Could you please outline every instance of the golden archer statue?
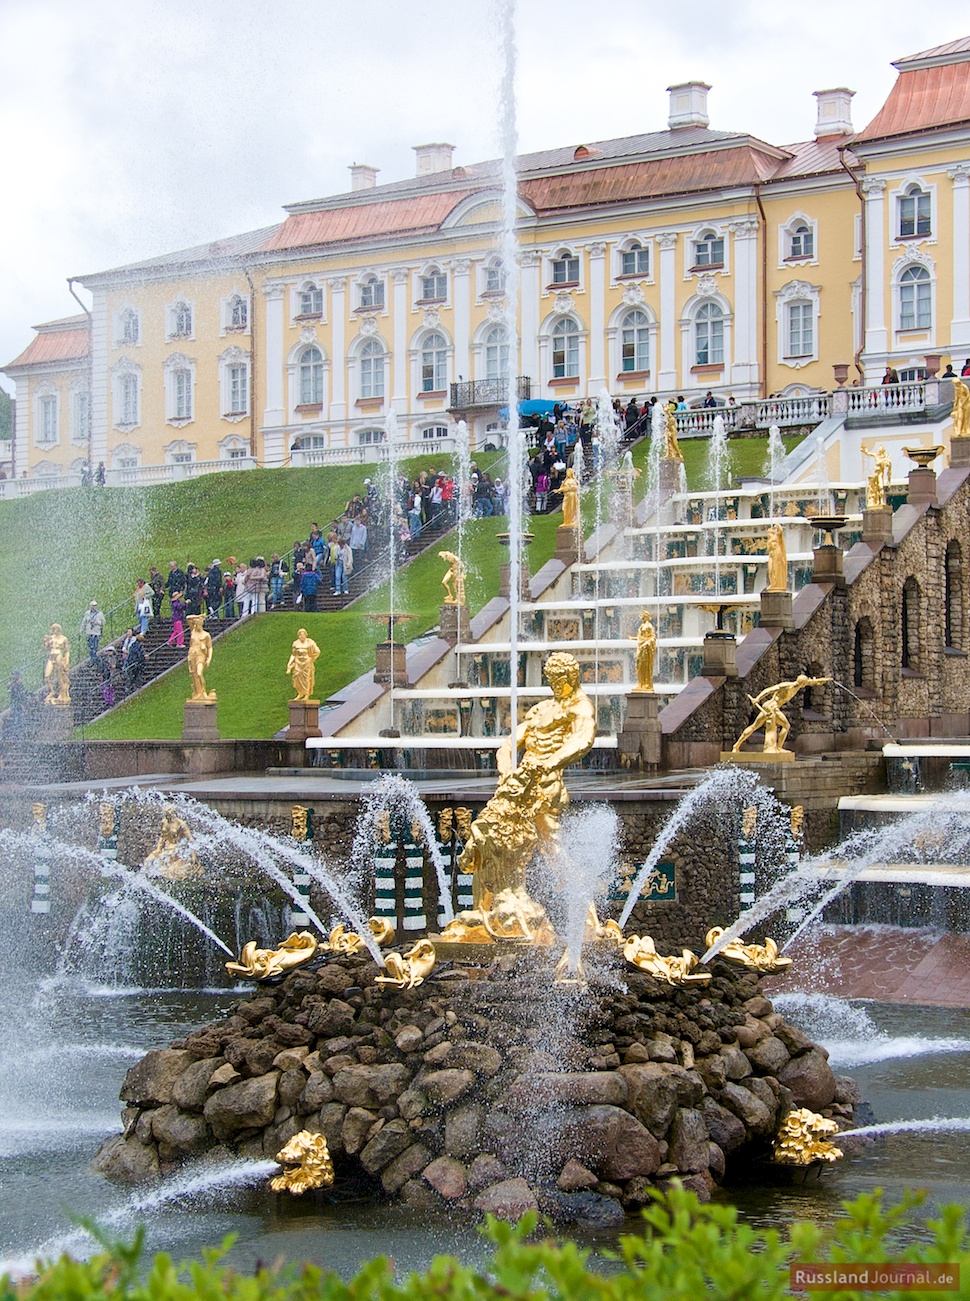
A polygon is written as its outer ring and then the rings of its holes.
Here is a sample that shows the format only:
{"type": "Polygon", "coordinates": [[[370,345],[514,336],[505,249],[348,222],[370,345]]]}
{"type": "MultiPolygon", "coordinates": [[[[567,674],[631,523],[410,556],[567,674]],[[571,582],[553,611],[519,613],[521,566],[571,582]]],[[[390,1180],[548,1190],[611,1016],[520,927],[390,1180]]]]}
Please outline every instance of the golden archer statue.
{"type": "Polygon", "coordinates": [[[678,442],[675,409],[675,405],[672,401],[665,407],[665,443],[663,458],[683,462],[684,458],[678,442]]]}
{"type": "Polygon", "coordinates": [[[756,718],[742,733],[732,748],[732,753],[739,753],[744,742],[763,726],[765,734],[763,750],[764,754],[775,754],[784,752],[784,743],[790,732],[791,724],[782,710],[803,688],[824,684],[831,681],[830,677],[812,678],[800,673],[795,679],[768,687],[753,697],[747,697],[758,710],[756,718]]]}
{"type": "Polygon", "coordinates": [[[216,700],[216,692],[207,691],[204,676],[205,671],[211,663],[213,650],[211,636],[204,628],[204,616],[200,614],[186,616],[190,631],[190,639],[187,659],[192,686],[192,694],[189,699],[193,702],[211,702],[216,700]]]}
{"type": "Polygon", "coordinates": [[[309,637],[305,628],[299,628],[297,638],[292,643],[291,652],[286,669],[287,674],[292,674],[294,691],[296,700],[307,702],[312,699],[315,680],[315,662],[321,653],[317,643],[309,637]]]}
{"type": "Polygon", "coordinates": [[[51,625],[50,633],[43,638],[44,649],[48,652],[44,672],[44,679],[47,690],[44,700],[44,705],[61,706],[71,705],[69,676],[70,662],[70,644],[59,623],[51,625]]]}
{"type": "Polygon", "coordinates": [[[648,613],[643,611],[637,633],[637,645],[635,661],[637,676],[637,684],[636,691],[650,693],[654,692],[654,669],[658,638],[657,633],[648,613]]]}
{"type": "Polygon", "coordinates": [[[952,424],[951,437],[970,437],[970,388],[961,380],[952,380],[953,389],[952,424]]]}
{"type": "Polygon", "coordinates": [[[864,443],[859,447],[863,457],[872,457],[874,462],[872,472],[867,476],[866,499],[866,509],[884,509],[887,504],[887,490],[891,481],[892,467],[885,445],[880,445],[873,451],[868,450],[864,443]]]}
{"type": "Polygon", "coordinates": [[[443,550],[438,553],[440,558],[448,562],[449,567],[442,579],[442,585],[446,590],[445,605],[465,606],[465,589],[466,567],[456,554],[443,550]]]}

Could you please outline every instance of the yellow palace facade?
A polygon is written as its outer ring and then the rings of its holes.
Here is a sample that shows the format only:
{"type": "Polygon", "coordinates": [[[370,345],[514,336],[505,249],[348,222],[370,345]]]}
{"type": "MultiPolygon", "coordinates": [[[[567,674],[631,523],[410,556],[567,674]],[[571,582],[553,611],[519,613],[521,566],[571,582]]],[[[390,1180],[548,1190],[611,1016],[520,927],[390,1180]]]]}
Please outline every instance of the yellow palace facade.
{"type": "Polygon", "coordinates": [[[518,342],[512,357],[505,326],[506,272],[500,251],[500,168],[496,162],[456,167],[451,144],[417,146],[415,177],[379,186],[376,168],[354,165],[350,193],[289,205],[278,225],[138,264],[75,279],[90,295],[91,311],[40,326],[32,343],[4,370],[17,384],[14,479],[58,478],[103,463],[109,482],[143,482],[235,464],[277,466],[369,459],[379,454],[387,417],[394,412],[402,440],[412,447],[450,445],[456,419],[465,419],[477,447],[499,430],[507,376],[518,377],[521,397],[574,403],[605,389],[620,399],[683,395],[688,407],[699,407],[709,391],[719,403],[759,411],[767,400],[810,399],[844,382],[876,387],[888,365],[914,385],[951,362],[958,374],[970,353],[970,37],[898,61],[895,87],[873,121],[859,132],[851,124],[851,90],[816,91],[814,135],[786,147],[710,126],[705,82],[673,86],[666,129],[616,140],[579,143],[522,157],[518,166],[518,342]]]}

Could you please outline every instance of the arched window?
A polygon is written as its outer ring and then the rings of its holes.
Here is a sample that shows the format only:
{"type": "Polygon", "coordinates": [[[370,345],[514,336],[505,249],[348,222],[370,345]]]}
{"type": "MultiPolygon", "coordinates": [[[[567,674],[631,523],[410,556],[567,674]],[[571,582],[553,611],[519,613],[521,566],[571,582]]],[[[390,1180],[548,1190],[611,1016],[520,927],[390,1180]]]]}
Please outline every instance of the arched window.
{"type": "Polygon", "coordinates": [[[311,282],[299,292],[298,308],[299,306],[298,316],[302,318],[322,316],[323,308],[323,293],[322,288],[311,282]]]}
{"type": "Polygon", "coordinates": [[[804,222],[800,222],[791,230],[788,256],[793,259],[810,258],[814,255],[814,234],[811,228],[804,222]]]}
{"type": "Polygon", "coordinates": [[[322,354],[318,348],[312,345],[302,352],[299,362],[300,406],[321,406],[323,401],[323,361],[322,354]]]}
{"type": "Polygon", "coordinates": [[[120,315],[119,343],[127,345],[136,346],[139,342],[140,329],[138,312],[131,308],[125,308],[120,315]]]}
{"type": "Polygon", "coordinates": [[[920,666],[920,621],[921,617],[920,604],[920,587],[915,577],[911,576],[905,580],[902,591],[900,640],[901,648],[901,665],[903,669],[918,673],[920,666]]]}
{"type": "Polygon", "coordinates": [[[568,250],[563,249],[552,259],[552,283],[556,285],[579,284],[579,258],[568,250]]]}
{"type": "Polygon", "coordinates": [[[641,310],[633,309],[624,316],[621,329],[621,372],[640,372],[647,371],[650,365],[649,352],[649,323],[647,315],[641,310]]]}
{"type": "Polygon", "coordinates": [[[367,429],[359,431],[357,438],[358,444],[363,446],[370,445],[379,444],[385,441],[386,434],[383,429],[378,428],[376,429],[367,429]]]}
{"type": "Polygon", "coordinates": [[[507,328],[501,325],[494,325],[488,332],[485,338],[485,378],[494,380],[507,378],[509,374],[510,357],[507,328]]]}
{"type": "Polygon", "coordinates": [[[930,328],[932,321],[932,284],[930,274],[924,266],[909,266],[901,275],[899,283],[899,330],[926,329],[930,328]]]}
{"type": "Polygon", "coordinates": [[[421,349],[421,392],[440,392],[445,390],[447,385],[447,344],[443,335],[436,331],[427,336],[421,349]]]}
{"type": "Polygon", "coordinates": [[[722,311],[716,303],[709,302],[701,305],[696,314],[694,327],[695,347],[695,364],[700,365],[724,364],[724,327],[722,311]]]}
{"type": "Polygon", "coordinates": [[[922,190],[920,186],[915,184],[908,187],[904,195],[899,198],[898,204],[899,226],[899,237],[904,238],[918,236],[927,236],[931,234],[931,196],[922,190]]]}
{"type": "Polygon", "coordinates": [[[874,647],[873,628],[871,620],[866,616],[857,621],[854,632],[853,651],[853,685],[858,688],[874,689],[874,647]]]}
{"type": "Polygon", "coordinates": [[[377,339],[371,339],[363,345],[360,355],[360,398],[383,398],[385,389],[385,353],[382,345],[377,339]]]}
{"type": "Polygon", "coordinates": [[[487,265],[485,271],[485,292],[489,294],[500,294],[505,292],[507,279],[505,267],[501,259],[495,258],[487,265]]]}
{"type": "Polygon", "coordinates": [[[621,252],[621,274],[625,276],[640,275],[645,276],[649,274],[649,250],[645,248],[637,241],[632,241],[626,249],[621,252]]]}
{"type": "Polygon", "coordinates": [[[553,378],[579,378],[579,327],[575,321],[567,317],[557,321],[552,331],[553,361],[553,378]]]}
{"type": "Polygon", "coordinates": [[[437,267],[431,267],[421,278],[421,300],[427,302],[445,301],[447,293],[447,275],[437,267]]]}
{"type": "Polygon", "coordinates": [[[382,309],[384,305],[384,284],[376,275],[371,275],[360,284],[359,303],[360,308],[382,309]]]}
{"type": "Polygon", "coordinates": [[[945,647],[962,651],[964,644],[964,611],[962,549],[959,542],[953,540],[947,545],[945,560],[945,647]]]}
{"type": "Polygon", "coordinates": [[[724,239],[711,229],[700,233],[693,243],[693,264],[695,268],[710,267],[721,267],[724,263],[724,239]]]}
{"type": "Polygon", "coordinates": [[[229,301],[229,329],[236,331],[244,331],[248,325],[248,302],[240,295],[235,293],[229,301]]]}
{"type": "Polygon", "coordinates": [[[173,310],[173,338],[189,338],[192,334],[192,309],[184,300],[180,300],[175,303],[173,310]]]}

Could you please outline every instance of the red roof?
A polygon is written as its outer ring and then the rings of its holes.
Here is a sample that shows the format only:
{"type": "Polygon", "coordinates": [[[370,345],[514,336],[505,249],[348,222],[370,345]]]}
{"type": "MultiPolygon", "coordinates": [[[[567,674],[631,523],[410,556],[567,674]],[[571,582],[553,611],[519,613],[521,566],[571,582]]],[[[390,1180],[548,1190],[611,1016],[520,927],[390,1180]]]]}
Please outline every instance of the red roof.
{"type": "Polygon", "coordinates": [[[84,316],[63,321],[35,327],[39,333],[23,352],[3,369],[8,371],[15,368],[86,359],[90,353],[90,333],[86,324],[76,325],[76,321],[85,321],[84,316]]]}
{"type": "Polygon", "coordinates": [[[369,203],[353,203],[346,206],[291,214],[262,246],[265,251],[317,245],[366,237],[381,234],[402,234],[436,230],[455,205],[471,191],[459,189],[390,201],[386,200],[369,203]]]}
{"type": "Polygon", "coordinates": [[[904,63],[890,95],[876,116],[856,139],[862,141],[914,133],[928,128],[963,122],[970,120],[970,62],[961,62],[907,69],[904,63]]]}

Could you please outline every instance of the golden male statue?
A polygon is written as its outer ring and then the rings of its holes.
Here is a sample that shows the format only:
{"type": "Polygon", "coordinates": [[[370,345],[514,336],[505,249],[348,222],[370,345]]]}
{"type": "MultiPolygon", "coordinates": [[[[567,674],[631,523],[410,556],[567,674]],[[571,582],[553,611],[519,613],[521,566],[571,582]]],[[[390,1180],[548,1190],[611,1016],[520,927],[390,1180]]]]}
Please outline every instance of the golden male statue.
{"type": "Polygon", "coordinates": [[[174,881],[184,881],[200,877],[203,869],[192,846],[192,834],[186,822],[178,816],[173,806],[164,805],[163,818],[156,844],[144,860],[143,868],[148,875],[174,881]]]}
{"type": "Polygon", "coordinates": [[[456,554],[449,551],[443,550],[438,553],[440,558],[447,561],[449,566],[442,580],[442,585],[446,590],[445,605],[465,606],[465,589],[466,567],[456,554]]]}
{"type": "Polygon", "coordinates": [[[189,699],[193,702],[211,702],[217,700],[215,691],[207,691],[204,676],[205,671],[211,663],[213,651],[211,635],[204,630],[204,616],[200,614],[187,616],[190,632],[190,640],[187,659],[192,686],[192,694],[189,699]]]}
{"type": "Polygon", "coordinates": [[[652,693],[654,689],[654,669],[658,638],[656,630],[648,613],[643,611],[637,633],[637,646],[635,659],[637,676],[636,692],[652,693]]]}
{"type": "Polygon", "coordinates": [[[291,647],[291,652],[286,669],[287,674],[292,674],[295,700],[307,702],[312,699],[315,680],[315,662],[321,653],[317,643],[309,637],[305,628],[299,628],[298,635],[291,647]]]}
{"type": "Polygon", "coordinates": [[[800,691],[809,686],[822,685],[833,680],[827,677],[812,678],[800,673],[795,679],[768,687],[749,700],[759,710],[756,718],[742,733],[732,748],[732,753],[738,753],[746,740],[763,727],[765,734],[763,750],[765,754],[782,752],[792,725],[782,710],[800,691]]]}
{"type": "Polygon", "coordinates": [[[44,672],[45,685],[47,690],[44,701],[44,705],[67,706],[71,704],[69,679],[70,659],[70,644],[59,623],[51,626],[50,633],[44,637],[44,648],[47,654],[44,672]]]}

